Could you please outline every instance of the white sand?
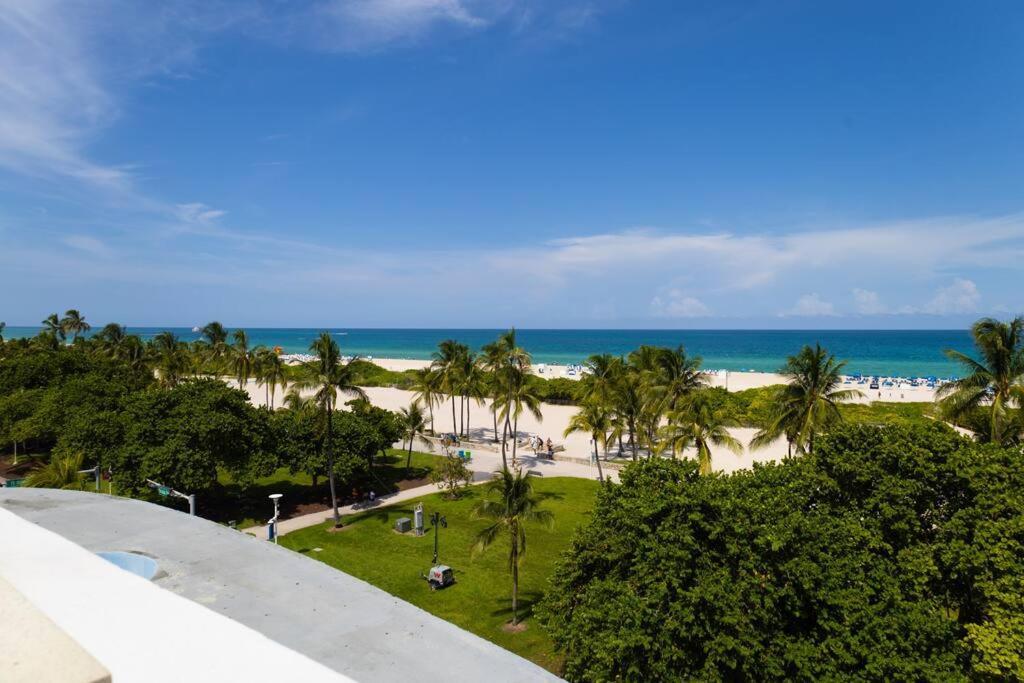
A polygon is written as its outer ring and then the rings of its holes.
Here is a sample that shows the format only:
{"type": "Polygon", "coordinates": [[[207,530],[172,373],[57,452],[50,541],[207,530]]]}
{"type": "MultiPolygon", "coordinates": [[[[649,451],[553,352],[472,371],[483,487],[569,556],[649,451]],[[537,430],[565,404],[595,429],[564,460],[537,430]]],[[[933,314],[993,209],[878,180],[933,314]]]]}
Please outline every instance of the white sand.
{"type": "MultiPolygon", "coordinates": [[[[882,387],[878,390],[871,391],[867,384],[859,385],[851,383],[842,388],[860,390],[866,395],[855,402],[865,403],[873,401],[898,402],[934,402],[934,390],[924,386],[912,387],[906,384],[898,387],[882,387]]],[[[712,371],[712,385],[724,387],[730,391],[738,391],[777,384],[783,384],[787,381],[781,375],[773,373],[734,371],[712,371]]],[[[388,370],[399,371],[424,368],[430,366],[430,361],[422,360],[392,359],[374,358],[372,362],[388,370]]],[[[567,377],[568,366],[545,364],[541,373],[541,365],[534,365],[534,373],[545,378],[567,377]]],[[[578,374],[570,379],[580,379],[578,374]]]]}

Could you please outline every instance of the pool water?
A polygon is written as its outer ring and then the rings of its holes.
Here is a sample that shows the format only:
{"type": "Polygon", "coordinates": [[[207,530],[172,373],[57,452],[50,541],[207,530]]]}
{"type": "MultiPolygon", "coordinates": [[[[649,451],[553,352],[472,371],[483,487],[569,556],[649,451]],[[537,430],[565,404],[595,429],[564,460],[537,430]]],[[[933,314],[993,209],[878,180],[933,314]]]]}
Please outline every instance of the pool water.
{"type": "Polygon", "coordinates": [[[99,556],[124,570],[139,576],[147,580],[152,580],[158,570],[157,562],[152,558],[136,553],[121,551],[111,551],[107,552],[97,552],[99,556]]]}

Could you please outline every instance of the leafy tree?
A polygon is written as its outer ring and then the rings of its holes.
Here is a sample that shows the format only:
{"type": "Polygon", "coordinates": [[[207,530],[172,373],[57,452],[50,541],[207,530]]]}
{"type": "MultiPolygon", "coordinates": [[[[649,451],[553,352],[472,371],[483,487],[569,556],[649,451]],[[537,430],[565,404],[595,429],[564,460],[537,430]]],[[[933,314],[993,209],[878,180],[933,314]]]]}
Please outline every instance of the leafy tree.
{"type": "Polygon", "coordinates": [[[943,425],[884,425],[839,424],[820,440],[813,456],[727,475],[701,476],[695,461],[643,460],[620,472],[621,485],[601,487],[591,522],[580,529],[558,567],[537,614],[566,658],[566,675],[569,680],[901,680],[929,681],[1004,679],[1019,676],[1021,660],[1020,588],[1024,573],[1024,460],[1017,451],[973,444],[943,425]]]}
{"type": "Polygon", "coordinates": [[[458,498],[467,487],[472,483],[473,473],[462,459],[449,454],[442,458],[440,462],[430,473],[430,481],[443,490],[446,498],[453,499],[458,498]]]}
{"type": "Polygon", "coordinates": [[[1007,323],[989,318],[980,319],[972,325],[971,333],[981,360],[976,360],[965,354],[951,349],[946,351],[947,356],[961,364],[969,374],[965,377],[941,386],[937,392],[943,412],[951,419],[960,419],[973,410],[986,405],[988,414],[987,439],[996,443],[1013,442],[1019,434],[1009,409],[1013,403],[1024,409],[1024,315],[1007,323]]]}
{"type": "Polygon", "coordinates": [[[341,519],[338,507],[335,478],[335,457],[332,443],[334,414],[339,392],[365,398],[365,392],[355,384],[351,363],[342,363],[340,350],[334,338],[327,332],[322,332],[309,348],[317,358],[301,366],[301,378],[294,383],[297,390],[311,389],[315,392],[312,399],[320,410],[325,426],[322,450],[325,455],[331,494],[334,522],[336,528],[341,526],[341,519]]]}
{"type": "Polygon", "coordinates": [[[539,523],[550,526],[553,522],[552,512],[540,508],[540,502],[533,492],[531,479],[534,475],[531,471],[523,472],[518,468],[513,472],[504,467],[487,486],[485,495],[492,496],[481,499],[474,507],[474,516],[490,519],[491,523],[479,533],[473,547],[474,554],[482,552],[491,546],[502,534],[507,534],[509,542],[509,567],[512,578],[512,625],[519,624],[518,597],[518,587],[519,571],[527,550],[526,524],[539,523]]]}
{"type": "Polygon", "coordinates": [[[190,492],[204,492],[216,485],[218,468],[222,468],[243,485],[270,474],[277,468],[276,446],[268,414],[253,407],[244,392],[213,379],[195,379],[182,382],[167,390],[149,390],[132,395],[124,408],[124,444],[115,455],[114,476],[120,488],[135,491],[145,489],[145,479],[153,479],[178,489],[190,492]]]}

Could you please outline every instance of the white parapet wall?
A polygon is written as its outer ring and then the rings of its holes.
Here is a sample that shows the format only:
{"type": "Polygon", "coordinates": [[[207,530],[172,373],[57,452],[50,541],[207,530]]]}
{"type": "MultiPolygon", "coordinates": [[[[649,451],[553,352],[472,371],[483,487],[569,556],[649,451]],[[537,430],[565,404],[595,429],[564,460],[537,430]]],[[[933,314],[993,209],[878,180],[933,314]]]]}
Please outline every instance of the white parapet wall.
{"type": "Polygon", "coordinates": [[[110,679],[89,673],[88,660],[104,675],[108,670],[115,683],[139,682],[290,681],[341,683],[351,680],[251,629],[120,568],[66,539],[0,508],[0,538],[4,539],[0,560],[0,612],[3,636],[0,641],[21,640],[18,627],[5,619],[8,613],[21,612],[16,603],[19,599],[31,604],[37,618],[45,616],[66,641],[51,633],[47,639],[25,644],[32,649],[0,658],[0,681],[101,681],[110,679]],[[23,678],[25,667],[31,667],[32,677],[23,678]],[[65,658],[77,651],[74,660],[65,658]]]}

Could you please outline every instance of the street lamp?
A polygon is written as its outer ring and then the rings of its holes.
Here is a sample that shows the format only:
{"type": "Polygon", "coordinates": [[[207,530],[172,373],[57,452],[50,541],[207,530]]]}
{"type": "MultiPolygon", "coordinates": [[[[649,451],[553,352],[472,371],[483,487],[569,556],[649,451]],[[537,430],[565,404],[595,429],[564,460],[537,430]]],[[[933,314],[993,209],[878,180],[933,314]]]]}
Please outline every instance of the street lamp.
{"type": "Polygon", "coordinates": [[[279,500],[282,498],[283,494],[275,493],[268,496],[273,502],[274,510],[272,519],[268,522],[268,530],[269,540],[273,540],[277,545],[277,532],[276,528],[279,512],[279,500]]]}
{"type": "Polygon", "coordinates": [[[447,528],[446,516],[441,516],[439,512],[434,512],[431,517],[431,521],[434,531],[434,548],[432,565],[436,565],[438,560],[438,527],[441,526],[447,528]]]}

